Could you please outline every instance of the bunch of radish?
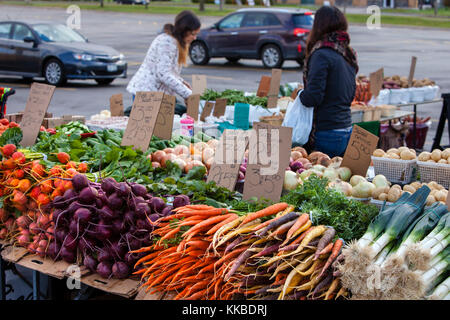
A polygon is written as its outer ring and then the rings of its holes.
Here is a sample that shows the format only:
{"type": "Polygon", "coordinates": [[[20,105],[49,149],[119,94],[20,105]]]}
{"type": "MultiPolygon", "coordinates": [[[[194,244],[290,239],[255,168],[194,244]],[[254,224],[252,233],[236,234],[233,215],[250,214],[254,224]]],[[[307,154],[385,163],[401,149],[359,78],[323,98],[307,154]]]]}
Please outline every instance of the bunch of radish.
{"type": "MultiPolygon", "coordinates": [[[[142,256],[128,252],[152,244],[151,232],[154,228],[153,223],[159,218],[172,214],[172,206],[168,206],[162,198],[153,196],[147,192],[146,187],[137,183],[118,182],[111,178],[104,178],[101,183],[90,182],[84,174],[78,174],[72,177],[73,190],[66,191],[63,196],[57,197],[52,201],[52,218],[55,225],[55,241],[50,244],[49,255],[56,260],[61,258],[67,262],[72,263],[76,262],[85,266],[91,271],[97,273],[104,278],[127,278],[136,262],[142,256]]],[[[185,199],[178,195],[173,204],[182,205],[189,203],[189,198],[185,199]]]]}

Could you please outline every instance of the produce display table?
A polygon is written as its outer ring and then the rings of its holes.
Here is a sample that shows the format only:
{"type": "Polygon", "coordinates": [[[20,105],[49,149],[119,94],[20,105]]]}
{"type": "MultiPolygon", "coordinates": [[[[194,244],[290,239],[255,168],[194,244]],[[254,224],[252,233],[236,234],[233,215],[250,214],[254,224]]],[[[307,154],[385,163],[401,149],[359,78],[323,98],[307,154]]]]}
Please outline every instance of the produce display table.
{"type": "Polygon", "coordinates": [[[395,110],[393,115],[385,117],[381,117],[379,121],[381,122],[394,120],[395,119],[404,117],[412,115],[416,116],[415,115],[415,113],[410,111],[407,111],[395,110]]]}
{"type": "MultiPolygon", "coordinates": [[[[395,106],[399,108],[400,108],[408,106],[413,106],[413,116],[414,120],[413,125],[413,140],[412,138],[413,144],[413,148],[416,149],[417,143],[416,138],[416,134],[417,114],[417,107],[418,105],[422,105],[434,103],[438,103],[443,101],[442,97],[441,99],[436,99],[428,101],[418,102],[411,102],[403,104],[399,104],[395,106]]],[[[445,106],[445,102],[444,100],[444,104],[445,106]]],[[[445,94],[441,95],[444,96],[445,94]]],[[[432,151],[434,148],[433,146],[432,151]]]]}
{"type": "MultiPolygon", "coordinates": [[[[0,284],[0,289],[1,295],[0,300],[6,300],[5,287],[6,287],[5,278],[5,262],[13,263],[32,270],[33,274],[32,288],[33,290],[33,300],[39,300],[42,295],[40,292],[40,275],[44,274],[50,277],[49,279],[55,279],[60,280],[71,276],[70,271],[71,264],[61,260],[56,262],[48,258],[42,258],[33,254],[29,254],[25,248],[10,246],[4,246],[2,250],[0,260],[1,266],[0,275],[1,279],[0,284]]],[[[80,282],[85,285],[108,293],[130,299],[137,294],[140,285],[140,281],[133,278],[121,279],[103,279],[97,274],[92,273],[84,267],[80,267],[80,282]]],[[[158,300],[155,298],[149,300],[158,300]]]]}

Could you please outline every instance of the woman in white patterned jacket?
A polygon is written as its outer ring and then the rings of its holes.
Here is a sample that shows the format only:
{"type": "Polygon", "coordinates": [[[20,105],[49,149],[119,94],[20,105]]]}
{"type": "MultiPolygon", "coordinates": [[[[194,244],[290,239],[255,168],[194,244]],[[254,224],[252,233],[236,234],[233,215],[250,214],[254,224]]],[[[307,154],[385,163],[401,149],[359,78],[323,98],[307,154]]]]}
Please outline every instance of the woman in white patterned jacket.
{"type": "Polygon", "coordinates": [[[133,76],[127,87],[127,91],[133,95],[133,102],[137,91],[158,91],[173,95],[178,95],[185,100],[192,94],[191,86],[180,77],[182,66],[186,64],[190,43],[195,40],[197,35],[200,30],[200,21],[193,12],[185,10],[178,14],[175,19],[175,24],[166,24],[164,27],[164,32],[156,37],[151,44],[144,60],[137,72],[133,76]]]}

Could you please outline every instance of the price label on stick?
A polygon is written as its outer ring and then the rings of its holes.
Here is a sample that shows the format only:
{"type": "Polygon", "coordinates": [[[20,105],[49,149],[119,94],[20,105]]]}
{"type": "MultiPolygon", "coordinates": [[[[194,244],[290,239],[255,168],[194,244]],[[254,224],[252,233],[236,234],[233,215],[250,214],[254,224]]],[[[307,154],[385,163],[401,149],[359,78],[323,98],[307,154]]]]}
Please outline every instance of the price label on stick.
{"type": "Polygon", "coordinates": [[[450,192],[449,190],[448,195],[446,201],[447,206],[449,211],[450,211],[450,192]]]}
{"type": "Polygon", "coordinates": [[[216,99],[214,107],[213,116],[217,118],[218,118],[224,115],[226,110],[227,100],[226,98],[218,98],[220,99],[216,99]]]}
{"type": "Polygon", "coordinates": [[[206,75],[192,75],[192,94],[198,94],[202,95],[203,94],[207,87],[207,82],[206,75]]]}
{"type": "Polygon", "coordinates": [[[412,87],[412,82],[413,84],[415,70],[417,59],[417,57],[413,56],[412,55],[410,70],[408,80],[408,87],[412,87]]]}
{"type": "Polygon", "coordinates": [[[270,88],[271,78],[270,76],[262,76],[258,87],[257,94],[258,97],[263,97],[267,96],[268,93],[270,88]]]}
{"type": "Polygon", "coordinates": [[[187,115],[193,118],[195,120],[193,121],[198,121],[199,115],[199,108],[200,98],[200,94],[194,94],[190,96],[189,96],[187,100],[187,115]]]}
{"type": "Polygon", "coordinates": [[[352,133],[347,147],[345,152],[341,166],[344,167],[348,167],[351,171],[353,175],[360,175],[365,177],[371,162],[371,157],[373,153],[377,146],[379,138],[366,130],[354,124],[352,133]]]}
{"type": "Polygon", "coordinates": [[[377,97],[381,89],[382,89],[384,77],[384,69],[382,68],[376,71],[377,72],[370,73],[369,80],[370,78],[370,91],[373,97],[377,97]]]}
{"type": "Polygon", "coordinates": [[[241,164],[249,141],[245,137],[245,131],[239,130],[232,130],[228,129],[223,132],[221,137],[215,154],[214,161],[208,173],[207,182],[215,181],[217,185],[226,188],[231,191],[234,190],[238,177],[240,164],[241,164]]]}
{"type": "Polygon", "coordinates": [[[56,87],[54,86],[38,83],[33,83],[31,86],[23,117],[20,123],[20,127],[23,133],[23,137],[20,143],[23,147],[30,146],[34,144],[39,133],[40,128],[53,95],[56,87]]]}
{"type": "Polygon", "coordinates": [[[114,117],[119,117],[124,116],[123,96],[122,94],[114,94],[116,95],[112,95],[110,99],[110,108],[111,116],[114,117]]]}
{"type": "Polygon", "coordinates": [[[126,129],[123,136],[121,146],[133,146],[140,149],[144,152],[148,149],[156,122],[158,114],[163,98],[163,92],[137,92],[132,108],[126,129]]]}
{"type": "Polygon", "coordinates": [[[172,137],[172,132],[174,115],[176,100],[175,96],[164,94],[158,114],[156,122],[154,131],[154,135],[161,139],[166,140],[170,140],[172,137]]]}
{"type": "Polygon", "coordinates": [[[206,118],[207,117],[211,115],[212,110],[214,107],[214,103],[207,101],[204,106],[202,112],[200,116],[200,120],[204,122],[206,118]]]}
{"type": "Polygon", "coordinates": [[[249,146],[249,160],[246,172],[244,186],[243,199],[247,200],[253,197],[262,198],[266,198],[276,202],[280,199],[282,191],[285,173],[286,168],[289,166],[290,153],[292,141],[292,128],[275,126],[263,123],[254,123],[253,135],[250,139],[249,146]]]}
{"type": "Polygon", "coordinates": [[[272,69],[272,74],[271,78],[269,91],[267,95],[268,99],[267,104],[267,108],[274,108],[277,106],[279,90],[280,90],[281,73],[281,69],[272,69]]]}

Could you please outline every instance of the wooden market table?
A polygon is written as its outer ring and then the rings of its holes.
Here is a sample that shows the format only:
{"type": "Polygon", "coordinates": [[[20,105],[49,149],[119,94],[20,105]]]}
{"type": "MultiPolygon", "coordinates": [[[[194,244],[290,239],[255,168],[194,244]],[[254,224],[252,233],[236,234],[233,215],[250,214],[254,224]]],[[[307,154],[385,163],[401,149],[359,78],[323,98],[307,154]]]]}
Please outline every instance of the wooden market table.
{"type": "MultiPolygon", "coordinates": [[[[43,295],[40,291],[40,275],[45,274],[52,280],[61,280],[73,276],[74,272],[71,264],[61,260],[56,262],[49,258],[42,258],[36,255],[28,253],[25,248],[8,245],[3,242],[0,255],[0,300],[6,300],[6,287],[5,272],[7,263],[21,266],[32,270],[33,276],[32,284],[28,284],[32,287],[33,296],[33,300],[40,300],[43,295]]],[[[98,289],[110,294],[120,296],[124,298],[130,299],[139,294],[140,281],[133,277],[125,279],[103,279],[97,274],[91,272],[83,266],[79,266],[80,283],[88,287],[98,289]]],[[[156,295],[141,294],[135,299],[158,300],[164,297],[156,295]]]]}

